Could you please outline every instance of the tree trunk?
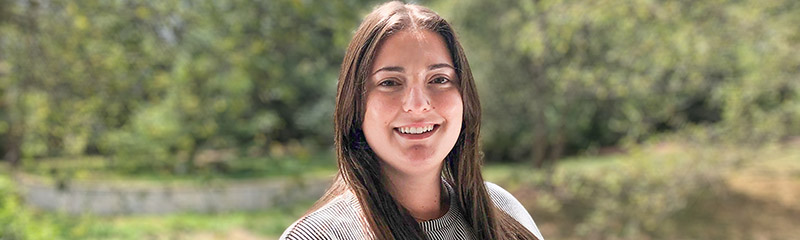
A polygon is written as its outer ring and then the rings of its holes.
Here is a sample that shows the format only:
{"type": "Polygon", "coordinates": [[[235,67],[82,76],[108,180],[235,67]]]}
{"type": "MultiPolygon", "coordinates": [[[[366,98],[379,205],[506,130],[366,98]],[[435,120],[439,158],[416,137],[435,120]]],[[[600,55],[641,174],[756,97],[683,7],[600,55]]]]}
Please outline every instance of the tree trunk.
{"type": "Polygon", "coordinates": [[[16,168],[19,164],[20,154],[19,142],[15,139],[14,140],[12,135],[10,133],[9,135],[6,142],[6,152],[4,156],[4,160],[8,162],[12,168],[16,168]]]}
{"type": "Polygon", "coordinates": [[[537,169],[541,169],[543,167],[546,160],[548,145],[549,147],[548,139],[547,126],[544,120],[544,115],[539,108],[536,111],[536,121],[534,124],[534,138],[532,148],[532,161],[537,169]]]}
{"type": "Polygon", "coordinates": [[[566,143],[566,139],[565,132],[563,127],[560,127],[556,135],[556,137],[552,145],[551,146],[551,150],[549,155],[548,160],[554,163],[562,157],[564,152],[566,143]]]}

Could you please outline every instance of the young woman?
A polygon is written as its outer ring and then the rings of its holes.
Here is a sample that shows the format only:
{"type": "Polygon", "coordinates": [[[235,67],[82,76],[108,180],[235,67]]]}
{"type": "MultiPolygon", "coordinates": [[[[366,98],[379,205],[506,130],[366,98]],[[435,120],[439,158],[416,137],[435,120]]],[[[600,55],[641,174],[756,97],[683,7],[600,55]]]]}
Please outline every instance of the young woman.
{"type": "Polygon", "coordinates": [[[339,77],[335,113],[335,141],[339,170],[332,186],[309,212],[285,231],[281,239],[542,239],[541,233],[524,207],[508,192],[495,184],[484,182],[480,171],[481,163],[478,145],[480,122],[480,103],[466,56],[451,26],[437,14],[421,6],[390,2],[379,6],[366,17],[356,32],[346,52],[339,77]]]}

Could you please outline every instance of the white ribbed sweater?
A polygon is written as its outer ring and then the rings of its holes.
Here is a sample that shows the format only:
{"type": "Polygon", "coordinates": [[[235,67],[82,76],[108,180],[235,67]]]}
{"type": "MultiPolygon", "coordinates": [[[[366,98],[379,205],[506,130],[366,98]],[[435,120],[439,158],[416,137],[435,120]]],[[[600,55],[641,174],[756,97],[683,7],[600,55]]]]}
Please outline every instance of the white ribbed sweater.
{"type": "MultiPolygon", "coordinates": [[[[283,234],[280,239],[292,240],[321,239],[341,240],[360,239],[371,239],[368,229],[364,228],[361,208],[356,197],[352,192],[346,191],[345,193],[337,197],[321,208],[300,219],[290,226],[283,234]]],[[[430,240],[439,239],[444,240],[459,239],[474,239],[467,230],[468,226],[463,216],[463,211],[459,208],[455,197],[450,197],[450,208],[442,217],[418,223],[430,240]]],[[[493,203],[520,223],[541,240],[543,240],[541,233],[530,215],[517,199],[512,196],[509,192],[495,184],[489,182],[485,182],[488,192],[493,203]]],[[[454,190],[444,180],[443,182],[450,196],[454,196],[454,190]]]]}

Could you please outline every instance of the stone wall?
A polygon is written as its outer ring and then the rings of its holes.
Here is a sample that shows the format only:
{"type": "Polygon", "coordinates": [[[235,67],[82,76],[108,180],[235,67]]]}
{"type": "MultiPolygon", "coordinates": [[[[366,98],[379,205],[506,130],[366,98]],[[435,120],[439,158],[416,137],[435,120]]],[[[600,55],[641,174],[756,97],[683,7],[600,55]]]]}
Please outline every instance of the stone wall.
{"type": "Polygon", "coordinates": [[[177,212],[199,212],[203,213],[267,209],[299,201],[312,201],[321,196],[329,185],[330,178],[320,179],[283,179],[211,182],[202,184],[198,183],[166,184],[131,182],[76,181],[67,183],[57,183],[35,176],[16,173],[15,177],[27,204],[46,210],[65,212],[73,214],[88,213],[100,215],[135,214],[163,214],[177,212]]]}

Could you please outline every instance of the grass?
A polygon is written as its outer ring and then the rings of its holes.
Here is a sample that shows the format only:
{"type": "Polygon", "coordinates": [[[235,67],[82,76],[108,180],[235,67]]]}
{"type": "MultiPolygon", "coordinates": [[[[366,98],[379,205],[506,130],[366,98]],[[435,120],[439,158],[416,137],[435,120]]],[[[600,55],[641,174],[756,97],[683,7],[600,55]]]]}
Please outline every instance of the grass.
{"type": "Polygon", "coordinates": [[[274,239],[282,233],[288,225],[295,221],[298,216],[304,212],[311,202],[305,202],[285,208],[251,212],[236,212],[216,214],[200,214],[186,213],[161,216],[131,216],[109,217],[86,217],[87,226],[74,233],[74,237],[82,239],[158,239],[227,239],[233,234],[250,239],[274,239]]]}
{"type": "Polygon", "coordinates": [[[176,174],[165,168],[154,167],[147,171],[146,167],[134,170],[116,166],[108,158],[101,156],[85,156],[39,159],[35,161],[26,161],[22,168],[24,172],[46,181],[96,181],[144,184],[185,183],[193,184],[198,183],[218,182],[291,177],[314,178],[326,177],[335,173],[335,159],[332,152],[322,152],[317,154],[299,157],[295,156],[275,157],[244,157],[221,162],[215,167],[205,166],[199,167],[192,172],[181,174],[176,174]]]}
{"type": "Polygon", "coordinates": [[[136,239],[229,239],[232,234],[249,239],[276,239],[298,216],[304,212],[311,202],[303,202],[291,207],[250,212],[235,212],[215,214],[184,213],[159,216],[105,216],[71,216],[48,213],[40,213],[39,218],[45,218],[49,221],[58,224],[62,231],[59,235],[64,239],[115,239],[119,240],[136,239]]]}
{"type": "MultiPolygon", "coordinates": [[[[31,239],[238,239],[275,239],[312,204],[314,200],[300,201],[287,206],[259,211],[215,213],[182,213],[162,215],[120,216],[96,216],[88,215],[78,216],[40,211],[32,208],[12,209],[7,219],[3,215],[3,198],[20,199],[16,194],[8,195],[0,195],[0,226],[5,225],[4,221],[23,216],[26,220],[24,224],[37,233],[26,235],[31,239]]],[[[131,174],[110,169],[108,159],[98,156],[46,159],[35,164],[28,164],[22,168],[31,177],[46,181],[60,181],[65,178],[71,181],[101,181],[105,183],[132,185],[191,185],[228,182],[229,181],[267,181],[271,179],[294,178],[328,178],[336,172],[332,153],[322,153],[299,160],[291,157],[275,158],[247,158],[237,159],[227,162],[228,172],[203,172],[176,176],[165,173],[131,174]]],[[[15,191],[11,180],[8,166],[0,161],[0,179],[4,185],[0,186],[0,193],[15,191]]],[[[10,236],[15,239],[14,235],[4,235],[4,229],[0,227],[0,240],[10,236]]],[[[19,228],[12,231],[25,232],[24,228],[19,228]]]]}
{"type": "Polygon", "coordinates": [[[716,239],[794,239],[800,234],[800,230],[796,226],[800,225],[800,145],[786,145],[782,146],[773,146],[760,151],[738,168],[725,174],[724,186],[716,191],[704,194],[678,215],[681,229],[699,238],[716,239]]]}
{"type": "MultiPolygon", "coordinates": [[[[540,183],[544,181],[548,170],[535,168],[531,165],[515,163],[489,163],[483,169],[483,174],[486,181],[498,183],[503,183],[509,187],[516,187],[520,184],[540,183]]],[[[594,172],[602,168],[613,167],[620,164],[624,160],[624,156],[612,155],[606,156],[579,156],[567,158],[558,161],[557,168],[575,172],[594,172]]]]}
{"type": "MultiPolygon", "coordinates": [[[[684,195],[685,204],[658,220],[658,228],[652,229],[638,224],[643,230],[631,233],[614,224],[619,218],[627,216],[634,220],[646,220],[636,216],[636,209],[624,204],[615,211],[608,212],[595,202],[565,202],[552,192],[570,192],[566,189],[549,189],[547,181],[548,170],[535,169],[529,165],[509,164],[488,164],[484,170],[485,180],[497,183],[512,192],[532,213],[544,235],[551,239],[791,239],[800,234],[795,226],[800,225],[800,146],[783,145],[757,149],[710,146],[695,147],[682,144],[654,144],[625,154],[602,156],[583,156],[561,160],[554,167],[555,174],[588,176],[589,180],[607,175],[626,167],[642,167],[653,170],[634,172],[644,174],[628,176],[636,182],[663,181],[642,178],[659,173],[669,162],[691,157],[728,158],[732,156],[744,156],[735,168],[707,170],[720,170],[721,184],[711,188],[697,188],[684,195]],[[591,221],[596,216],[604,217],[600,223],[591,221]]],[[[313,203],[309,200],[281,208],[252,212],[235,212],[211,214],[185,213],[156,216],[118,216],[114,217],[84,216],[79,217],[31,211],[40,224],[53,224],[63,239],[275,239],[313,203]]],[[[581,191],[588,191],[593,200],[602,202],[605,197],[618,197],[636,193],[635,188],[623,187],[618,195],[595,195],[593,182],[585,182],[581,191]]],[[[643,189],[644,194],[662,191],[658,189],[643,189]]],[[[0,173],[8,177],[5,167],[0,164],[0,173]]],[[[678,167],[676,173],[681,174],[685,172],[678,167]]],[[[658,198],[645,198],[649,201],[658,201],[658,198]]],[[[608,181],[603,177],[597,181],[608,181]]]]}
{"type": "Polygon", "coordinates": [[[21,199],[14,192],[14,187],[4,164],[0,164],[0,200],[0,239],[114,239],[118,240],[137,239],[249,239],[254,240],[275,239],[312,204],[313,200],[300,201],[286,206],[258,211],[213,213],[181,213],[162,215],[104,216],[83,215],[79,216],[41,211],[27,206],[17,207],[21,199]]]}

